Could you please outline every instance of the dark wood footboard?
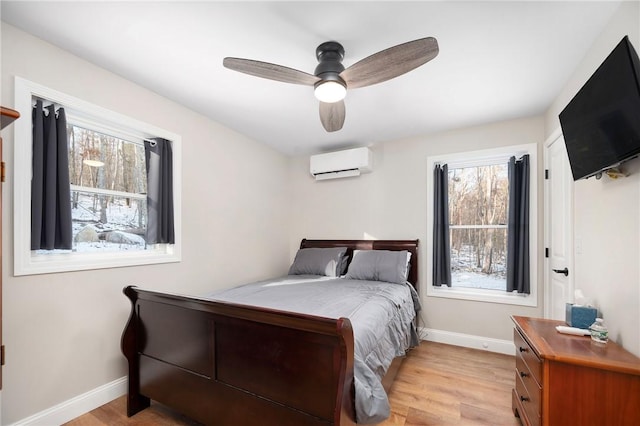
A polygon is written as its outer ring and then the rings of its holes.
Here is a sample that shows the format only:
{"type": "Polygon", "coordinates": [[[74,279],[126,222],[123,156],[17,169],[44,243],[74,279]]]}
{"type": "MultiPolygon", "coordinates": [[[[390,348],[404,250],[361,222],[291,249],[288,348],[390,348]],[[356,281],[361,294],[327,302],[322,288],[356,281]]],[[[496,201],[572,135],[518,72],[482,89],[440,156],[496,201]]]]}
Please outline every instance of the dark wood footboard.
{"type": "Polygon", "coordinates": [[[135,287],[128,287],[123,291],[132,302],[132,312],[122,337],[122,349],[129,363],[129,389],[126,413],[130,416],[147,407],[151,399],[167,405],[204,424],[217,425],[355,425],[353,386],[353,334],[349,320],[344,318],[336,320],[218,302],[183,296],[141,290],[135,287]]]}

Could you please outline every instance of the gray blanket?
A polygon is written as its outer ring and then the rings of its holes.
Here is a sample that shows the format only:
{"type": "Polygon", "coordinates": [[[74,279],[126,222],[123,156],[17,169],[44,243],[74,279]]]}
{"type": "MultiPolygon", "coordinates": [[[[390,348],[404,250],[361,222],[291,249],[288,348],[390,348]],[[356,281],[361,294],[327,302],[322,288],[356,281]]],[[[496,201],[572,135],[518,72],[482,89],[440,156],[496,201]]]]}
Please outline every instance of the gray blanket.
{"type": "Polygon", "coordinates": [[[208,295],[210,299],[276,309],[336,319],[342,317],[349,318],[353,327],[355,346],[354,372],[356,417],[358,423],[377,423],[387,418],[390,413],[389,403],[381,381],[394,357],[405,355],[406,350],[418,344],[418,339],[415,324],[416,313],[420,308],[417,295],[409,284],[394,284],[376,281],[353,280],[304,275],[292,275],[276,279],[244,285],[208,295]]]}

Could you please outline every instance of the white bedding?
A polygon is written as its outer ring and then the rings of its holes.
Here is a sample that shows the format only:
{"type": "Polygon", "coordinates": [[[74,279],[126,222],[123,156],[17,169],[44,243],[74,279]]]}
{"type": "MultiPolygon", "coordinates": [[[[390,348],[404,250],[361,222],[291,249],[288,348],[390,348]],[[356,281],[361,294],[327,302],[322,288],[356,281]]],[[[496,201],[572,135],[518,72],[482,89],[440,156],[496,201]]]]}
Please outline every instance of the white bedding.
{"type": "Polygon", "coordinates": [[[404,355],[407,349],[418,344],[418,340],[415,325],[416,312],[420,309],[417,294],[410,284],[396,284],[377,281],[368,281],[305,275],[291,275],[284,277],[240,286],[208,295],[210,299],[301,313],[336,319],[342,317],[350,318],[353,329],[355,346],[354,373],[356,396],[356,415],[358,423],[377,423],[387,418],[390,413],[389,403],[381,381],[393,358],[404,355]]]}

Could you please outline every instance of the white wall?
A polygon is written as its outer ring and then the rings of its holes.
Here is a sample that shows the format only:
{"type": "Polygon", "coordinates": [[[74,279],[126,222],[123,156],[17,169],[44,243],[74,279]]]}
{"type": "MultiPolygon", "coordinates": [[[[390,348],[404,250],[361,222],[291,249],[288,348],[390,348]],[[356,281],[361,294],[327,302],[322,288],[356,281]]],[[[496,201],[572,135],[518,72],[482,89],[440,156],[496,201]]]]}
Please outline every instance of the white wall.
{"type": "MultiPolygon", "coordinates": [[[[509,315],[541,316],[542,287],[538,282],[538,308],[530,308],[500,304],[427,297],[425,289],[430,281],[426,275],[427,252],[430,244],[426,241],[427,227],[427,156],[436,155],[518,144],[542,143],[544,135],[544,126],[542,117],[510,121],[386,143],[374,147],[374,172],[359,177],[317,182],[309,175],[309,157],[299,157],[292,162],[291,175],[293,202],[290,246],[293,254],[301,238],[392,239],[420,239],[419,258],[421,295],[424,309],[422,314],[426,328],[505,340],[511,340],[513,326],[509,315]]],[[[540,197],[539,210],[543,207],[540,197]]],[[[539,232],[542,236],[542,227],[540,223],[539,232]]]]}
{"type": "Polygon", "coordinates": [[[124,286],[132,284],[145,288],[195,294],[285,273],[289,262],[289,223],[288,158],[263,145],[252,141],[204,117],[2,22],[2,73],[1,77],[2,105],[13,107],[13,79],[16,75],[181,135],[183,144],[182,230],[183,262],[172,264],[20,277],[12,277],[12,161],[14,144],[30,141],[14,141],[12,128],[3,131],[4,147],[3,155],[8,169],[3,198],[3,332],[6,349],[6,364],[3,369],[2,424],[10,424],[126,375],[126,362],[119,349],[120,336],[129,314],[129,303],[121,291],[124,286]]]}
{"type": "MultiPolygon", "coordinates": [[[[574,227],[575,245],[579,248],[575,252],[575,287],[583,290],[586,296],[592,299],[601,312],[610,330],[610,337],[640,357],[640,159],[634,159],[622,167],[631,174],[627,178],[615,180],[604,177],[600,180],[590,179],[576,182],[574,188],[574,227]]],[[[640,1],[623,3],[575,71],[545,115],[546,136],[550,135],[559,125],[558,114],[593,73],[624,35],[628,35],[636,50],[640,54],[640,1]]]]}

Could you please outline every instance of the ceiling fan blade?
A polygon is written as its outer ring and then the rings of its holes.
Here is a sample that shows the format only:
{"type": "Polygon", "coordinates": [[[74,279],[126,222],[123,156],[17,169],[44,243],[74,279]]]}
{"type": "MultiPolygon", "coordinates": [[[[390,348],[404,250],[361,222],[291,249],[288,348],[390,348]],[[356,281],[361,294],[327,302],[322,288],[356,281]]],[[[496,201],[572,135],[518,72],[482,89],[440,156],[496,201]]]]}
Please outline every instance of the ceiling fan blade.
{"type": "Polygon", "coordinates": [[[345,119],[346,111],[344,102],[343,100],[333,103],[320,102],[319,110],[320,114],[320,118],[323,126],[327,132],[332,132],[340,130],[343,126],[345,119]]]}
{"type": "Polygon", "coordinates": [[[432,37],[427,37],[398,45],[384,50],[374,54],[352,65],[340,73],[340,77],[346,82],[348,88],[354,88],[363,87],[379,83],[394,78],[410,71],[424,64],[434,58],[438,54],[439,50],[437,40],[432,37]]]}
{"type": "Polygon", "coordinates": [[[314,75],[310,74],[294,69],[275,64],[247,59],[227,57],[223,61],[224,67],[236,71],[263,78],[288,83],[312,86],[320,79],[314,75]]]}

